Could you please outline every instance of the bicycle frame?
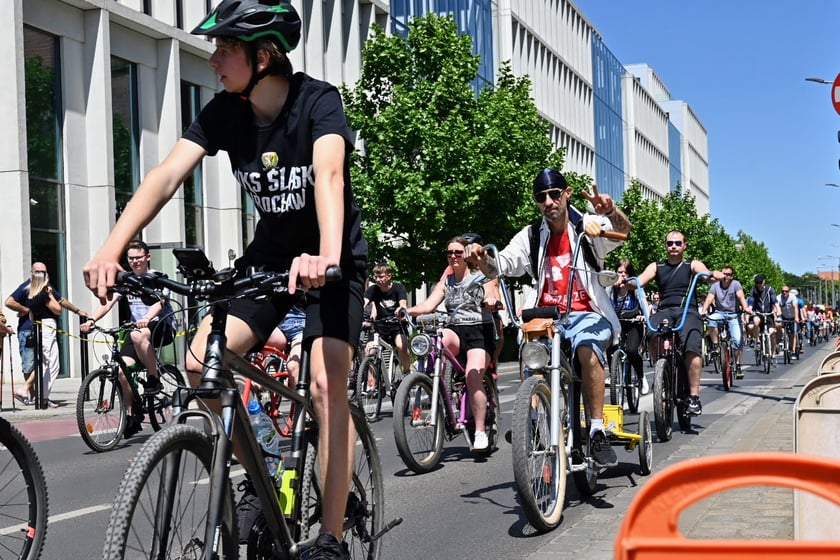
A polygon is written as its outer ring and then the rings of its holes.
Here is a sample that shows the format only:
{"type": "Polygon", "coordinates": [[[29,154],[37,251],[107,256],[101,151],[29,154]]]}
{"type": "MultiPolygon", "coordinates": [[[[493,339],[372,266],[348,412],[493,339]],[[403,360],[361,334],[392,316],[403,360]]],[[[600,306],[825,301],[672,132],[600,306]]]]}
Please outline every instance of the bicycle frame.
{"type": "MultiPolygon", "coordinates": [[[[110,338],[111,353],[109,361],[103,364],[102,367],[112,369],[115,365],[119,370],[112,372],[118,376],[121,371],[125,377],[132,392],[134,406],[136,406],[145,412],[145,404],[139,393],[135,376],[139,369],[130,371],[120,351],[120,346],[118,333],[122,331],[133,327],[133,323],[120,325],[117,329],[106,329],[98,327],[93,327],[97,330],[110,338]]],[[[109,401],[109,409],[113,410],[114,404],[114,393],[117,389],[117,385],[115,384],[111,386],[112,393],[109,401]]],[[[145,366],[141,363],[137,363],[140,369],[146,370],[145,366]]]]}
{"type": "Polygon", "coordinates": [[[382,339],[381,335],[374,328],[372,332],[372,338],[366,345],[365,356],[377,356],[382,365],[383,381],[387,392],[391,391],[395,381],[396,368],[398,361],[397,348],[382,339]]]}
{"type": "Polygon", "coordinates": [[[427,316],[420,316],[417,323],[421,324],[432,315],[436,326],[434,333],[426,333],[432,343],[430,351],[426,358],[426,365],[425,372],[432,377],[432,398],[430,420],[429,425],[435,426],[440,395],[443,399],[447,434],[452,438],[462,431],[466,436],[465,426],[472,415],[467,392],[465,387],[460,393],[459,411],[457,417],[453,405],[451,388],[447,386],[444,374],[444,367],[447,362],[453,369],[454,375],[465,376],[465,370],[454,354],[443,345],[443,331],[445,327],[447,316],[443,314],[431,314],[427,316]]]}

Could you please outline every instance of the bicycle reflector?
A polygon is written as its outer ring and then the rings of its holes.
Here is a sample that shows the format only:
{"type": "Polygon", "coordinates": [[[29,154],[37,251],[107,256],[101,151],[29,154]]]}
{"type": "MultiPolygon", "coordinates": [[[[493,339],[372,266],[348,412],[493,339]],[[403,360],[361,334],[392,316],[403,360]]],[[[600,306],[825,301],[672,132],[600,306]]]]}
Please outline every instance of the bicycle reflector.
{"type": "Polygon", "coordinates": [[[536,370],[546,367],[549,363],[549,354],[547,346],[540,342],[529,342],[522,348],[521,357],[523,364],[531,370],[536,370]]]}
{"type": "Polygon", "coordinates": [[[411,338],[410,343],[411,352],[418,357],[424,357],[430,353],[432,345],[431,339],[428,335],[420,333],[411,338]]]}

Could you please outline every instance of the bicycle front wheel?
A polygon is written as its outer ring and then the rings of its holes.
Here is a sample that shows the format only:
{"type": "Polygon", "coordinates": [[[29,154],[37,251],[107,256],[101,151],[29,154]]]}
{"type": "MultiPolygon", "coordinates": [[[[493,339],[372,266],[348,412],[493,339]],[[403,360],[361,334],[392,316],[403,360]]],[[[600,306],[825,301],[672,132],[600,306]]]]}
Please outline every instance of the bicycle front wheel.
{"type": "Polygon", "coordinates": [[[550,416],[561,412],[551,410],[551,392],[548,384],[539,377],[534,376],[524,380],[517,392],[512,418],[511,435],[513,468],[519,502],[529,523],[540,532],[548,531],[556,527],[560,522],[565,499],[567,464],[565,438],[561,435],[557,449],[551,447],[550,416]]]}
{"type": "Polygon", "coordinates": [[[47,489],[42,466],[29,441],[7,420],[0,418],[0,495],[0,513],[7,525],[11,525],[10,530],[0,532],[0,559],[14,559],[35,560],[39,558],[46,534],[48,499],[47,489]]]}
{"type": "Polygon", "coordinates": [[[674,391],[672,385],[672,377],[671,366],[669,362],[666,358],[661,358],[656,361],[654,372],[653,397],[653,407],[655,426],[658,437],[660,441],[668,441],[672,438],[673,422],[674,400],[674,391]]]}
{"type": "Polygon", "coordinates": [[[393,427],[396,446],[400,456],[407,467],[414,472],[420,474],[429,472],[439,464],[443,447],[444,431],[444,415],[443,400],[439,399],[435,417],[432,419],[432,379],[423,373],[413,372],[402,381],[396,395],[393,410],[393,427]]]}
{"type": "Polygon", "coordinates": [[[613,354],[610,360],[609,376],[610,382],[609,392],[610,396],[610,405],[624,406],[624,393],[622,385],[624,380],[622,364],[623,364],[620,354],[620,350],[616,349],[613,354]]]}
{"type": "Polygon", "coordinates": [[[77,425],[83,441],[94,451],[103,452],[114,448],[121,438],[126,424],[126,410],[118,375],[106,368],[102,368],[89,373],[81,383],[77,397],[76,408],[77,425]]]}
{"type": "Polygon", "coordinates": [[[367,356],[363,360],[357,374],[356,402],[363,411],[368,420],[373,421],[379,418],[383,397],[382,375],[381,368],[381,360],[376,356],[367,356]]]}
{"type": "Polygon", "coordinates": [[[170,421],[172,414],[172,406],[174,391],[181,387],[185,387],[186,383],[183,375],[179,369],[173,364],[160,364],[158,368],[160,381],[164,389],[155,394],[148,396],[147,405],[150,423],[154,431],[158,431],[170,421]]]}
{"type": "Polygon", "coordinates": [[[730,349],[728,344],[723,346],[721,359],[722,365],[721,371],[723,387],[725,391],[729,391],[732,384],[732,373],[730,349]]]}
{"type": "MultiPolygon", "coordinates": [[[[351,559],[378,560],[381,552],[381,541],[370,539],[382,530],[384,522],[384,490],[379,452],[373,435],[362,411],[351,404],[350,411],[356,435],[355,456],[353,462],[353,470],[344,521],[343,541],[347,543],[351,559]]],[[[301,490],[300,540],[316,537],[319,531],[322,512],[322,497],[319,479],[320,467],[317,457],[317,441],[310,441],[308,445],[304,472],[302,477],[301,490]]]]}
{"type": "MultiPolygon", "coordinates": [[[[209,503],[213,488],[207,483],[211,472],[213,445],[209,437],[197,427],[176,423],[153,435],[143,446],[126,472],[116,496],[106,533],[103,560],[205,558],[205,550],[211,543],[205,542],[206,526],[214,521],[208,519],[209,503]]],[[[220,490],[223,494],[222,519],[218,520],[220,548],[217,553],[220,560],[237,559],[239,550],[232,489],[228,480],[220,490]]]]}

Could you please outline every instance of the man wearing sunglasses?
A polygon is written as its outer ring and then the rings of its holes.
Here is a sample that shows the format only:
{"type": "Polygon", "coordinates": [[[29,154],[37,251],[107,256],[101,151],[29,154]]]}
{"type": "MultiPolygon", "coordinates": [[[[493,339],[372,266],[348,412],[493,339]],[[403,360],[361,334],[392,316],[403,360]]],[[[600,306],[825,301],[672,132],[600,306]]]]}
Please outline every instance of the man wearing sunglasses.
{"type": "Polygon", "coordinates": [[[781,293],[777,298],[777,302],[780,312],[778,319],[777,327],[783,336],[786,331],[788,333],[791,355],[799,359],[798,338],[798,331],[800,316],[800,307],[796,295],[791,293],[789,286],[782,286],[781,293]]]}
{"type": "Polygon", "coordinates": [[[617,208],[609,195],[598,193],[597,186],[593,185],[593,193],[583,192],[589,203],[588,213],[582,214],[568,203],[572,192],[563,175],[554,169],[543,169],[533,182],[534,199],[542,215],[538,222],[522,229],[494,259],[488,257],[479,245],[469,245],[468,255],[489,278],[498,275],[517,277],[528,273],[532,278],[533,295],[524,307],[554,307],[565,313],[569,289],[573,290],[570,316],[565,329],[565,335],[581,365],[585,406],[590,418],[590,455],[599,468],[617,465],[617,458],[609,443],[603,426],[604,370],[607,347],[618,342],[621,326],[605,288],[599,284],[597,275],[607,254],[622,243],[598,236],[603,229],[628,234],[632,226],[626,216],[617,208]],[[572,251],[580,238],[582,258],[576,263],[571,263],[572,251]],[[568,286],[572,266],[576,268],[574,286],[568,286]]]}
{"type": "Polygon", "coordinates": [[[734,279],[734,272],[732,266],[724,266],[722,269],[723,279],[719,282],[712,285],[702,307],[701,314],[706,315],[710,307],[714,304],[714,312],[708,316],[709,336],[716,349],[718,341],[718,330],[723,321],[727,323],[733,347],[735,351],[736,365],[735,371],[736,379],[743,379],[743,373],[741,368],[742,348],[742,335],[738,311],[738,306],[749,313],[750,309],[746,301],[741,283],[734,279]]]}
{"type": "MultiPolygon", "coordinates": [[[[704,263],[696,259],[685,260],[683,256],[687,246],[685,236],[682,232],[673,230],[667,234],[665,245],[668,255],[667,259],[650,263],[638,277],[638,283],[643,286],[655,278],[661,298],[658,311],[650,318],[652,325],[657,326],[666,318],[672,326],[678,325],[681,319],[684,307],[688,305],[688,310],[683,328],[677,335],[685,361],[685,366],[688,373],[690,395],[687,409],[688,415],[697,416],[703,413],[700,398],[700,384],[702,369],[702,343],[703,331],[695,293],[688,293],[694,275],[701,273],[709,273],[713,275],[708,281],[713,282],[725,278],[721,271],[710,272],[704,263]]],[[[656,360],[656,344],[650,344],[651,357],[656,360]]]]}

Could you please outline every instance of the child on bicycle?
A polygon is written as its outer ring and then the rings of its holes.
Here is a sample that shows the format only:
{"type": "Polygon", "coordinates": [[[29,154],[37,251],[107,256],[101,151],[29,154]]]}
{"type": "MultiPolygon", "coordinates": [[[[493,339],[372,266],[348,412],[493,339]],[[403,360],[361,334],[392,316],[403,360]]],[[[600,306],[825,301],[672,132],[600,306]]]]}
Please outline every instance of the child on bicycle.
{"type": "MultiPolygon", "coordinates": [[[[234,265],[242,273],[252,266],[290,272],[289,294],[259,303],[244,299],[231,302],[226,334],[228,349],[241,354],[260,348],[291,307],[300,284],[306,292],[307,301],[304,346],[310,348],[313,398],[316,413],[321,420],[318,456],[323,469],[321,534],[308,552],[309,558],[348,558],[347,544],[342,542],[343,522],[352,464],[347,379],[362,320],[362,303],[367,254],[360,215],[351,191],[348,161],[354,144],[336,87],[293,70],[287,54],[298,45],[302,25],[296,9],[286,1],[223,0],[191,33],[214,38],[216,48],[209,61],[224,88],[202,110],[162,163],[147,174],[101,249],[84,268],[86,284],[104,301],[119,269],[118,256],[130,238],[146,226],[206,156],[226,151],[236,181],[253,201],[260,216],[254,239],[234,265]],[[326,269],[331,266],[340,266],[344,277],[338,282],[326,283],[326,269]]],[[[191,384],[199,384],[210,317],[203,318],[186,359],[191,384]]]]}

